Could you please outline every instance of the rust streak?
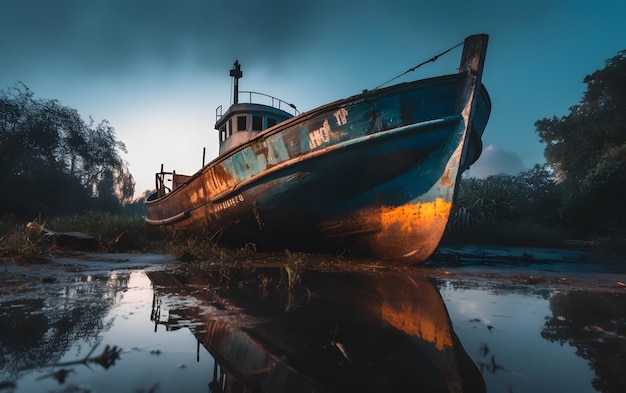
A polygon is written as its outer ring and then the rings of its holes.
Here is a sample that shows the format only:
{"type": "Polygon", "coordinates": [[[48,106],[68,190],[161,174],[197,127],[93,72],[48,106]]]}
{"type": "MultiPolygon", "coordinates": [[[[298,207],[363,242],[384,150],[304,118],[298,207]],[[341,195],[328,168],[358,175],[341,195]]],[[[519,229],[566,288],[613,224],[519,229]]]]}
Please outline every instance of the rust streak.
{"type": "Polygon", "coordinates": [[[447,186],[453,186],[453,183],[451,177],[451,168],[447,168],[443,176],[441,177],[440,182],[442,185],[447,186]]]}

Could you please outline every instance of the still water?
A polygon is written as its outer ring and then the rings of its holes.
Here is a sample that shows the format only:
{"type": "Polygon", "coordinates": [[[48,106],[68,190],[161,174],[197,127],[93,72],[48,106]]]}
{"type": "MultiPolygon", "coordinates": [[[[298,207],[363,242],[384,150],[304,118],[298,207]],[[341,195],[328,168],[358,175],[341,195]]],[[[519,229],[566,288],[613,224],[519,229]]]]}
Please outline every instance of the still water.
{"type": "Polygon", "coordinates": [[[423,268],[395,269],[373,266],[345,269],[309,269],[296,265],[237,270],[203,270],[171,264],[131,264],[94,268],[66,265],[24,273],[5,270],[0,277],[0,392],[157,392],[292,391],[559,392],[626,392],[626,290],[614,284],[625,280],[621,272],[583,271],[583,285],[566,278],[568,271],[580,273],[580,266],[553,265],[541,276],[533,266],[533,274],[503,273],[492,266],[475,270],[439,263],[423,268]]]}

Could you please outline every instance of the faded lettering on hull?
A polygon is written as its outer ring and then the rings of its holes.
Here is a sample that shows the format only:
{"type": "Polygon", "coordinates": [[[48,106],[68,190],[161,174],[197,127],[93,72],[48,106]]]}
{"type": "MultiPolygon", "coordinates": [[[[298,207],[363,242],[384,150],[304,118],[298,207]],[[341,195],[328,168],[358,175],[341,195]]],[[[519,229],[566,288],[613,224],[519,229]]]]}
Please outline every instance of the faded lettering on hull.
{"type": "Polygon", "coordinates": [[[333,114],[336,120],[338,126],[342,126],[346,124],[347,122],[348,111],[346,109],[342,108],[333,114]]]}
{"type": "Polygon", "coordinates": [[[243,202],[245,200],[244,199],[243,195],[239,194],[224,201],[215,204],[215,212],[219,212],[226,209],[230,208],[243,202]]]}
{"type": "MultiPolygon", "coordinates": [[[[325,119],[321,127],[308,132],[309,148],[312,150],[337,138],[345,134],[345,132],[333,130],[328,119],[325,119]]],[[[344,108],[341,108],[333,113],[332,117],[329,119],[334,119],[337,127],[341,127],[347,124],[348,111],[344,108]]]]}
{"type": "Polygon", "coordinates": [[[309,148],[314,149],[319,146],[330,141],[330,133],[331,129],[328,120],[325,120],[323,124],[320,128],[308,132],[309,140],[309,148]]]}

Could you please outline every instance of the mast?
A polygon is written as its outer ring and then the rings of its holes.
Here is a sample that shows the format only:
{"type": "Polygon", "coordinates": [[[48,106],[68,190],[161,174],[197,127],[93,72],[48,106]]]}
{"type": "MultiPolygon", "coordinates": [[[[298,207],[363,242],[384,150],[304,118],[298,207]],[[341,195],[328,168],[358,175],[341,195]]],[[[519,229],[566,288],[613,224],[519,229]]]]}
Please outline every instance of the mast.
{"type": "Polygon", "coordinates": [[[238,104],[238,81],[243,75],[240,64],[239,63],[237,59],[234,64],[233,69],[230,70],[230,76],[234,78],[234,91],[233,104],[238,104]]]}

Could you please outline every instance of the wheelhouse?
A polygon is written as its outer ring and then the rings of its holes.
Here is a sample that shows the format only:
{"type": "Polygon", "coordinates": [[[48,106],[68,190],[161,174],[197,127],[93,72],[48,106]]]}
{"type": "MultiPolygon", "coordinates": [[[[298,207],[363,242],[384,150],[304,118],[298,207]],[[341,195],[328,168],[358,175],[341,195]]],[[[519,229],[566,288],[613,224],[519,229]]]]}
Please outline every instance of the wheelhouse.
{"type": "MultiPolygon", "coordinates": [[[[226,151],[245,142],[259,133],[293,116],[289,113],[277,108],[267,105],[251,103],[235,104],[230,107],[227,112],[222,115],[216,112],[217,121],[215,127],[219,132],[219,155],[226,151]]],[[[218,107],[218,111],[222,108],[218,107]]]]}
{"type": "Polygon", "coordinates": [[[219,133],[219,155],[226,151],[245,142],[261,132],[298,114],[295,106],[277,98],[262,93],[238,90],[238,79],[242,77],[239,61],[235,61],[234,66],[230,73],[234,80],[234,92],[233,103],[227,111],[222,114],[222,106],[217,107],[215,128],[219,133]],[[240,103],[240,97],[247,102],[240,103]],[[292,115],[287,110],[293,111],[292,115]]]}

